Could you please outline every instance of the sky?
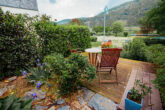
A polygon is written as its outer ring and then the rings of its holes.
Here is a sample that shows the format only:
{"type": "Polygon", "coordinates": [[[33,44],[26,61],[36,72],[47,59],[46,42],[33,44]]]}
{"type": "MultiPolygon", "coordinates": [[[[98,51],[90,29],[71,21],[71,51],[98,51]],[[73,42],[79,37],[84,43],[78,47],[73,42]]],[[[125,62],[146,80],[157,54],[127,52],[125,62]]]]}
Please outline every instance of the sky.
{"type": "Polygon", "coordinates": [[[100,13],[101,12],[103,12],[105,6],[108,6],[106,7],[111,8],[119,5],[123,3],[132,0],[37,0],[38,4],[39,11],[40,15],[45,14],[49,16],[51,16],[52,20],[56,19],[58,21],[65,19],[77,18],[82,17],[92,17],[100,13]]]}

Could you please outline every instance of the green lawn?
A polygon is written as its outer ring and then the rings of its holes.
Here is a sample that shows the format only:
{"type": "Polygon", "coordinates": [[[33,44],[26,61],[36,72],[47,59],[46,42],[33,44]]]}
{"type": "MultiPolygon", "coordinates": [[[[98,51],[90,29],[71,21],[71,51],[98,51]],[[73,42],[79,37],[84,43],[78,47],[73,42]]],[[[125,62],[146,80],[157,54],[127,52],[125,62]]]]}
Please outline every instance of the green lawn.
{"type": "Polygon", "coordinates": [[[92,47],[97,47],[101,46],[101,43],[103,42],[91,42],[92,47]]]}

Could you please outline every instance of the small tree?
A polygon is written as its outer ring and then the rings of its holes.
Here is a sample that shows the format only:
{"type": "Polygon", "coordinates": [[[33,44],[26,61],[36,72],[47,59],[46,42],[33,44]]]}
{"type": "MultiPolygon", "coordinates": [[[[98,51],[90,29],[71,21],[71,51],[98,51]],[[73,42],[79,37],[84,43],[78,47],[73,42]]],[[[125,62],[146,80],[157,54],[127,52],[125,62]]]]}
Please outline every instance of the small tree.
{"type": "Polygon", "coordinates": [[[121,22],[114,22],[112,25],[112,30],[115,35],[116,37],[118,33],[123,32],[124,28],[121,22]]]}
{"type": "Polygon", "coordinates": [[[161,34],[165,35],[165,0],[160,0],[162,1],[158,2],[158,6],[153,8],[147,13],[145,18],[143,19],[146,19],[146,24],[150,26],[154,25],[153,26],[156,31],[157,29],[157,33],[160,34],[161,34]]]}

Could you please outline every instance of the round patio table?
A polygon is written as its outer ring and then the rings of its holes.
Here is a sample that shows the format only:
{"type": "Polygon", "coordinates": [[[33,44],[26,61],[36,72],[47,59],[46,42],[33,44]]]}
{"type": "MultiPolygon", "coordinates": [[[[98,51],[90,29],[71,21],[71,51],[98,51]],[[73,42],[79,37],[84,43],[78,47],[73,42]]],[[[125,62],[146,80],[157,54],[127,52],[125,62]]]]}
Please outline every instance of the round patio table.
{"type": "Polygon", "coordinates": [[[99,48],[90,48],[85,50],[85,52],[87,52],[88,53],[89,63],[95,65],[93,66],[97,66],[97,57],[99,52],[101,52],[101,47],[97,47],[99,48]]]}

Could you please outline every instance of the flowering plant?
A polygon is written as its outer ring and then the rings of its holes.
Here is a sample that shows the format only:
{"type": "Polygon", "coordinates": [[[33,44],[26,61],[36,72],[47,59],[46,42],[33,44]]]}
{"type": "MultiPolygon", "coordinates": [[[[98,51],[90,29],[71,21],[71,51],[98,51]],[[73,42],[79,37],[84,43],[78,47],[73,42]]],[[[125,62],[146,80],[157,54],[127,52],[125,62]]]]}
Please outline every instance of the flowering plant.
{"type": "MultiPolygon", "coordinates": [[[[39,60],[40,59],[37,59],[37,63],[38,63],[36,68],[31,68],[27,70],[31,73],[27,78],[31,81],[29,82],[34,82],[32,83],[36,82],[37,83],[37,87],[38,89],[41,85],[41,82],[39,81],[42,81],[42,83],[45,83],[46,80],[49,79],[51,74],[48,68],[47,69],[47,65],[43,63],[42,65],[39,60]]],[[[23,74],[24,76],[26,72],[24,70],[23,74]]]]}
{"type": "Polygon", "coordinates": [[[112,41],[110,39],[108,42],[104,42],[101,44],[101,48],[111,48],[112,46],[112,41]]]}

